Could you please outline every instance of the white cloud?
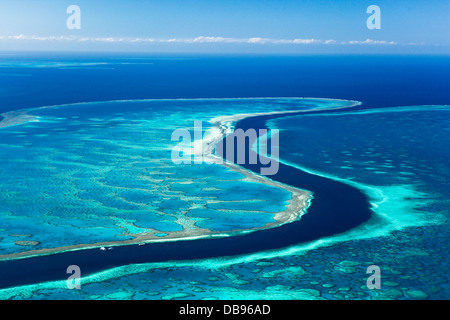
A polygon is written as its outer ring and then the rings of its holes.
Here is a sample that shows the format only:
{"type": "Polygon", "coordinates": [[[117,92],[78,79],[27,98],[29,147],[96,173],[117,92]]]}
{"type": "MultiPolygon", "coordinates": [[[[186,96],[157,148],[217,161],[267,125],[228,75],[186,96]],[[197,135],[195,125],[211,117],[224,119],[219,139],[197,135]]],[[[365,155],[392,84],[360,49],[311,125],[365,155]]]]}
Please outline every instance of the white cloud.
{"type": "MultiPolygon", "coordinates": [[[[176,42],[183,43],[225,43],[238,42],[238,39],[219,37],[199,36],[199,37],[192,39],[176,39],[176,42]]],[[[159,41],[164,42],[164,39],[159,41]]]]}
{"type": "Polygon", "coordinates": [[[254,38],[245,39],[244,38],[245,42],[249,43],[260,44],[265,44],[269,42],[274,41],[272,40],[267,38],[253,37],[254,38]]]}
{"type": "Polygon", "coordinates": [[[366,44],[373,45],[377,44],[388,45],[393,45],[397,44],[396,42],[392,41],[385,41],[377,40],[367,39],[363,41],[349,41],[348,44],[366,44]]]}
{"type": "Polygon", "coordinates": [[[119,43],[179,43],[183,44],[202,43],[231,43],[254,44],[293,45],[308,45],[312,44],[333,45],[337,44],[346,45],[396,45],[397,43],[393,41],[388,41],[367,39],[363,41],[356,40],[344,41],[343,42],[331,39],[326,40],[314,39],[303,39],[299,38],[293,39],[276,39],[256,37],[246,38],[231,38],[208,36],[200,36],[193,38],[171,38],[167,39],[147,38],[134,38],[112,37],[92,37],[70,36],[45,36],[29,35],[19,34],[21,35],[0,36],[0,41],[40,41],[63,42],[88,42],[119,43]]]}

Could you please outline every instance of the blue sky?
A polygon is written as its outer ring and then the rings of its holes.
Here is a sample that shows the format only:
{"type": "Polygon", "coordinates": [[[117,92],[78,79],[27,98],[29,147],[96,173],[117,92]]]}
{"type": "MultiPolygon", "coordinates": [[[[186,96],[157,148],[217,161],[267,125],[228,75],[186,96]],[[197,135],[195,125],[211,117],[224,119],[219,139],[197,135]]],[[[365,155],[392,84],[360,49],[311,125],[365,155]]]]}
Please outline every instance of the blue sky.
{"type": "Polygon", "coordinates": [[[0,0],[0,50],[59,50],[82,51],[135,51],[158,52],[231,52],[296,53],[326,52],[337,53],[450,53],[450,1],[446,0],[394,0],[349,1],[313,0],[289,0],[283,1],[257,0],[224,0],[220,1],[208,0],[121,0],[0,0]],[[368,5],[378,5],[381,10],[381,30],[369,30],[365,23],[369,16],[366,12],[368,5]],[[81,30],[69,30],[65,24],[69,16],[66,12],[67,7],[74,4],[81,8],[81,30]]]}

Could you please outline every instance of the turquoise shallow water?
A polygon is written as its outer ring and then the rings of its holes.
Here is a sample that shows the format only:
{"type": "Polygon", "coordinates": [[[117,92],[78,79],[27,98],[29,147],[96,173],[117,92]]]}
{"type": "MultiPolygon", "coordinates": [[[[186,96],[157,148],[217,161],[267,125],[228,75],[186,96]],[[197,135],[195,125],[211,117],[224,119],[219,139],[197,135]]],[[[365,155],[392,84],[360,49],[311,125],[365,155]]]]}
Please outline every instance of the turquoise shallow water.
{"type": "Polygon", "coordinates": [[[350,104],[346,101],[303,99],[252,99],[202,100],[189,100],[118,101],[77,104],[27,110],[37,121],[0,129],[0,156],[3,160],[0,200],[0,222],[2,233],[0,241],[0,255],[9,254],[32,250],[133,239],[137,235],[145,234],[163,238],[170,232],[185,231],[229,231],[262,227],[275,221],[272,214],[284,210],[291,194],[280,188],[244,181],[244,176],[219,165],[202,163],[174,165],[170,155],[176,143],[171,140],[171,133],[178,128],[193,129],[194,120],[203,121],[204,131],[212,126],[206,121],[219,115],[242,113],[341,107],[350,104]]]}
{"type": "MultiPolygon", "coordinates": [[[[282,160],[307,170],[355,185],[367,192],[371,198],[375,215],[368,223],[347,233],[278,251],[257,253],[248,256],[175,263],[131,265],[109,270],[82,278],[82,290],[68,290],[64,281],[0,290],[0,298],[67,299],[340,299],[402,299],[445,298],[449,296],[448,271],[448,204],[445,183],[449,179],[448,142],[440,133],[449,131],[448,107],[405,107],[333,114],[287,117],[269,122],[270,127],[281,129],[280,150],[288,146],[289,153],[280,153],[282,160]],[[368,290],[366,286],[366,268],[373,263],[379,265],[382,271],[382,290],[368,290]]],[[[183,219],[195,219],[197,227],[219,230],[231,230],[235,221],[239,225],[244,221],[236,211],[247,210],[255,219],[244,219],[250,225],[261,225],[272,211],[285,204],[288,194],[281,189],[271,190],[274,196],[265,207],[258,195],[266,186],[250,184],[244,188],[250,192],[231,193],[222,191],[242,187],[242,177],[219,166],[193,166],[180,170],[167,164],[162,168],[153,163],[151,168],[138,156],[151,157],[143,145],[142,136],[105,147],[89,154],[89,159],[107,151],[108,155],[101,163],[106,166],[111,159],[124,166],[119,176],[98,171],[98,161],[82,165],[84,169],[76,171],[84,185],[77,184],[77,192],[92,185],[99,188],[95,198],[88,201],[96,204],[95,215],[86,216],[86,223],[90,218],[98,219],[97,208],[108,203],[108,211],[126,212],[126,216],[111,222],[111,230],[123,230],[123,224],[130,226],[158,225],[161,231],[175,225],[183,225],[178,216],[186,202],[191,204],[183,215],[183,219]],[[136,166],[151,171],[155,190],[167,192],[144,208],[158,211],[152,207],[168,210],[163,220],[147,218],[141,219],[143,211],[136,207],[147,197],[141,193],[150,184],[132,175],[126,161],[118,162],[119,153],[123,157],[137,157],[136,166]],[[126,201],[110,202],[106,190],[113,185],[126,201]],[[163,199],[182,191],[183,196],[170,203],[163,199]],[[164,177],[172,171],[175,181],[168,183],[164,177]],[[202,177],[188,184],[183,183],[193,175],[202,177]],[[201,194],[194,185],[199,182],[206,187],[201,194]],[[219,173],[221,182],[207,178],[219,173]],[[234,208],[223,216],[217,210],[234,208]],[[130,140],[136,146],[128,153],[130,140]],[[267,214],[253,211],[266,208],[267,214]],[[93,174],[100,183],[89,180],[93,174]],[[209,197],[220,200],[211,204],[209,197]],[[169,189],[161,187],[170,183],[169,189]]],[[[79,127],[86,141],[99,147],[111,136],[102,132],[112,129],[101,125],[101,137],[97,137],[97,131],[84,124],[79,127]]],[[[255,105],[247,102],[247,106],[256,112],[271,107],[284,108],[297,101],[280,102],[259,100],[255,105]]],[[[28,138],[23,125],[6,129],[17,139],[28,138]]],[[[128,134],[111,125],[114,129],[114,139],[120,141],[128,134]]],[[[231,115],[234,101],[221,101],[222,114],[226,103],[231,115]]],[[[29,219],[24,208],[18,216],[29,219]]],[[[48,164],[60,163],[52,159],[46,158],[48,164]]],[[[56,219],[52,217],[49,221],[63,221],[66,217],[56,219]]],[[[151,151],[168,152],[157,147],[151,151]]],[[[140,122],[134,117],[132,126],[140,122]]],[[[128,119],[130,115],[117,114],[122,117],[128,119]]],[[[100,125],[92,120],[95,129],[100,125]]],[[[70,112],[61,107],[60,112],[70,112]]],[[[241,104],[238,112],[244,112],[241,104]]],[[[55,190],[51,197],[59,195],[55,190]]],[[[53,114],[55,118],[63,114],[53,114]]]]}

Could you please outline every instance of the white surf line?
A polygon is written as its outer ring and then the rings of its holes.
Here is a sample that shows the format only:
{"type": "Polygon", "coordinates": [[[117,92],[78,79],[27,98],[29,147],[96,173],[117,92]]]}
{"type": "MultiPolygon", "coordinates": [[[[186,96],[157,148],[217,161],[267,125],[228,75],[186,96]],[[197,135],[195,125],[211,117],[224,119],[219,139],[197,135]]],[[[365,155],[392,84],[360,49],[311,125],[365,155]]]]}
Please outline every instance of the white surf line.
{"type": "Polygon", "coordinates": [[[38,117],[32,115],[27,113],[27,111],[11,111],[4,113],[0,114],[3,118],[0,122],[0,129],[3,128],[9,127],[22,124],[29,122],[37,122],[39,121],[38,117]]]}
{"type": "MultiPolygon", "coordinates": [[[[360,105],[361,102],[353,100],[336,99],[330,98],[308,97],[246,97],[242,98],[180,98],[158,99],[121,99],[97,101],[83,101],[79,102],[62,104],[34,107],[8,111],[0,114],[4,118],[0,122],[0,128],[23,124],[32,121],[39,121],[39,117],[35,116],[31,114],[33,111],[47,109],[73,106],[105,103],[124,102],[146,102],[169,101],[222,101],[226,100],[230,101],[261,100],[311,100],[352,102],[352,105],[334,108],[336,109],[341,108],[347,108],[356,105],[360,105]]],[[[335,110],[333,109],[314,109],[317,110],[335,110]]]]}

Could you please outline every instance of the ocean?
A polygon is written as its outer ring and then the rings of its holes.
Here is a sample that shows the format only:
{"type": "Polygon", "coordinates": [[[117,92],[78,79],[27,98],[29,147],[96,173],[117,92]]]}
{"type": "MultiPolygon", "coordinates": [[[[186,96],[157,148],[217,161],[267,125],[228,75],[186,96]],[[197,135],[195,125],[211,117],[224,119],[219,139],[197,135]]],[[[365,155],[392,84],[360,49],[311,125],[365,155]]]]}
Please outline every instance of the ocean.
{"type": "Polygon", "coordinates": [[[365,106],[376,107],[448,104],[449,67],[448,56],[378,55],[306,55],[294,56],[174,55],[134,55],[118,54],[22,53],[16,54],[0,54],[1,111],[42,106],[82,102],[137,99],[199,98],[280,97],[312,97],[363,101],[365,106]]]}
{"type": "Polygon", "coordinates": [[[448,191],[449,167],[450,56],[331,55],[278,56],[97,54],[39,53],[12,53],[0,55],[0,111],[9,123],[0,128],[1,175],[0,216],[2,234],[0,238],[0,298],[9,299],[444,299],[448,298],[448,191]],[[178,128],[192,129],[193,121],[202,121],[205,131],[213,130],[212,118],[247,114],[234,122],[234,128],[279,130],[279,171],[262,181],[259,172],[261,164],[244,164],[238,168],[206,163],[175,165],[169,156],[174,144],[171,134],[178,128]],[[382,290],[368,290],[366,267],[376,264],[382,271],[382,290]],[[68,290],[66,268],[70,264],[80,265],[82,290],[68,290]],[[296,196],[303,197],[303,209],[294,209],[296,196]],[[295,210],[298,216],[291,222],[279,223],[295,210]],[[136,246],[148,240],[160,242],[136,246]],[[98,249],[107,245],[106,253],[98,249]]]}

